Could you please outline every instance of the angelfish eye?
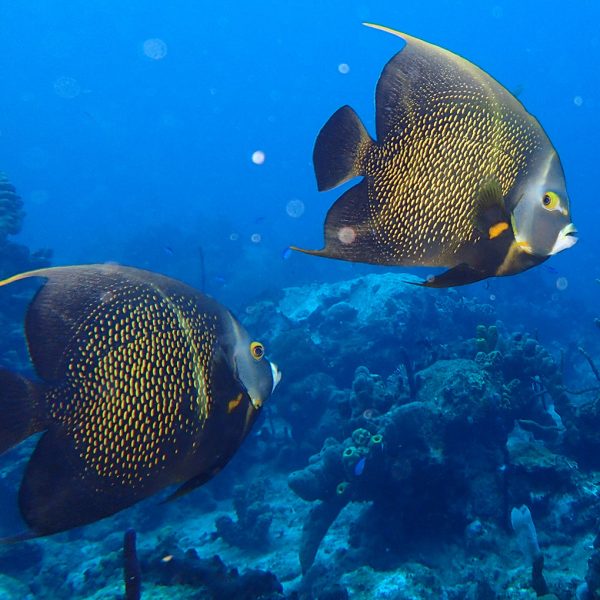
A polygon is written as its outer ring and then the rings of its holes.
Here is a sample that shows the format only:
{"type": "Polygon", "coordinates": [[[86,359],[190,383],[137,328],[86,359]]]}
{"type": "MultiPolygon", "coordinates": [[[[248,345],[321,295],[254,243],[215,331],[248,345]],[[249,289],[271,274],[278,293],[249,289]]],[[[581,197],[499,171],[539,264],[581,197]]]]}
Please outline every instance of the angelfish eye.
{"type": "Polygon", "coordinates": [[[262,359],[264,355],[264,347],[261,343],[257,342],[252,342],[250,345],[250,351],[253,358],[258,361],[262,359]]]}
{"type": "Polygon", "coordinates": [[[548,210],[554,210],[558,207],[560,200],[559,196],[554,192],[549,191],[544,194],[542,201],[544,207],[548,210]]]}

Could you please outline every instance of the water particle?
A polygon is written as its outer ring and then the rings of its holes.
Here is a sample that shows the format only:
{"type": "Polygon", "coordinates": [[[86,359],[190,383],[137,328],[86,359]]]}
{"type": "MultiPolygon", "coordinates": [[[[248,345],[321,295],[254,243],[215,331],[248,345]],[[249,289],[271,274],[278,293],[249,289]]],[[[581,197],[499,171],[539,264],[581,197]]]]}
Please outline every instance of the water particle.
{"type": "Polygon", "coordinates": [[[568,281],[566,277],[558,277],[556,281],[556,287],[559,291],[563,291],[567,289],[568,285],[568,281]]]}
{"type": "Polygon", "coordinates": [[[143,41],[143,52],[145,56],[153,60],[160,60],[164,58],[167,54],[168,50],[167,45],[162,39],[158,38],[153,38],[143,41]]]}
{"type": "Polygon", "coordinates": [[[496,296],[495,294],[491,294],[489,297],[490,301],[494,301],[496,300],[496,296]]]}
{"type": "Polygon", "coordinates": [[[239,234],[234,232],[229,235],[229,240],[232,241],[237,241],[239,238],[239,234]]]}
{"type": "Polygon", "coordinates": [[[264,152],[260,150],[258,150],[252,153],[251,159],[254,164],[261,165],[265,162],[266,156],[264,152]]]}
{"type": "Polygon", "coordinates": [[[26,167],[34,169],[43,169],[47,167],[49,157],[47,152],[44,148],[38,147],[32,147],[24,150],[22,157],[22,162],[26,167]]]}
{"type": "Polygon", "coordinates": [[[253,243],[257,243],[256,244],[261,242],[262,238],[261,234],[257,233],[253,233],[250,238],[253,243]]]}
{"type": "Polygon", "coordinates": [[[502,18],[503,16],[503,10],[502,6],[497,5],[492,8],[491,14],[492,13],[493,18],[498,19],[502,18]]]}
{"type": "Polygon", "coordinates": [[[62,76],[53,81],[53,87],[55,94],[64,99],[73,99],[81,94],[81,87],[78,81],[74,78],[66,76],[62,76]]]}
{"type": "Polygon", "coordinates": [[[50,196],[48,191],[43,189],[33,190],[29,195],[29,201],[33,204],[38,205],[42,205],[48,202],[50,196]]]}
{"type": "Polygon", "coordinates": [[[575,96],[573,100],[575,106],[580,107],[583,105],[583,98],[580,96],[575,96]]]}
{"type": "Polygon", "coordinates": [[[287,203],[286,208],[287,215],[293,218],[298,218],[302,216],[305,210],[305,205],[301,200],[297,199],[292,199],[287,203]]]}
{"type": "Polygon", "coordinates": [[[353,243],[356,239],[356,232],[352,227],[346,226],[338,229],[338,238],[341,243],[348,245],[353,243]]]}
{"type": "Polygon", "coordinates": [[[114,292],[113,292],[109,290],[105,292],[100,295],[100,302],[103,303],[110,303],[114,298],[114,292]]]}
{"type": "Polygon", "coordinates": [[[346,63],[342,63],[338,65],[338,69],[339,73],[343,74],[347,74],[350,72],[350,68],[348,64],[346,63]]]}

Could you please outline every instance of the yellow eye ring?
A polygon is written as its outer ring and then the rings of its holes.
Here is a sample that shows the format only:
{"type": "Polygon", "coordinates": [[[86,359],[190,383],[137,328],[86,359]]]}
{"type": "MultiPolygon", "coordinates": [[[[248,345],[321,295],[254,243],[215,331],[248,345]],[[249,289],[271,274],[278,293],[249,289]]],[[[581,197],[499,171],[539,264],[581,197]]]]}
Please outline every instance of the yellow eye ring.
{"type": "Polygon", "coordinates": [[[264,346],[259,342],[252,342],[250,345],[250,351],[252,356],[256,361],[260,361],[263,358],[264,354],[264,346]]]}
{"type": "Polygon", "coordinates": [[[560,197],[555,192],[549,191],[544,194],[542,199],[542,203],[545,209],[550,211],[555,210],[558,206],[560,201],[560,197]]]}

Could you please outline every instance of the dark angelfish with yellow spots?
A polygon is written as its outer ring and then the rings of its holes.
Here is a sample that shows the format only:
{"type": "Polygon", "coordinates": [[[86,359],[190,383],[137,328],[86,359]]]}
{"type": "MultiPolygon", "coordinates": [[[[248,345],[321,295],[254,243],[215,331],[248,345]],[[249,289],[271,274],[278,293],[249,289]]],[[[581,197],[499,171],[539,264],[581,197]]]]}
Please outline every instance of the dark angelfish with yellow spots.
{"type": "Polygon", "coordinates": [[[576,242],[561,163],[543,128],[507,90],[478,67],[448,51],[405,34],[370,24],[405,39],[406,46],[388,62],[379,80],[376,93],[376,119],[377,141],[372,140],[355,112],[347,105],[338,110],[325,125],[316,140],[313,159],[319,190],[328,190],[354,177],[363,176],[363,180],[343,194],[329,210],[325,224],[325,249],[301,251],[337,259],[386,265],[443,266],[451,269],[423,283],[434,288],[465,284],[494,276],[509,275],[531,268],[576,242]]]}
{"type": "Polygon", "coordinates": [[[32,301],[26,314],[25,329],[30,355],[40,381],[35,382],[10,371],[0,370],[0,453],[36,432],[43,432],[28,463],[19,492],[19,509],[33,536],[46,535],[96,521],[133,504],[173,484],[181,484],[174,497],[205,483],[229,461],[250,429],[262,405],[280,379],[276,367],[265,359],[263,345],[253,341],[227,308],[180,282],[154,273],[120,266],[97,265],[50,268],[22,274],[0,282],[0,286],[34,276],[47,279],[32,301]]]}

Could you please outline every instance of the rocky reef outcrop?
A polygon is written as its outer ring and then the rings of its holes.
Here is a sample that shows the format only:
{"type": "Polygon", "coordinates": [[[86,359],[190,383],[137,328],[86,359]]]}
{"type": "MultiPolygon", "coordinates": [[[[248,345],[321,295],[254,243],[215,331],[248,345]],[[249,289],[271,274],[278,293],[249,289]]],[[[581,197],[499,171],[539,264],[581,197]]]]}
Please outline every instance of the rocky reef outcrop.
{"type": "MultiPolygon", "coordinates": [[[[353,563],[384,571],[398,565],[412,553],[422,556],[423,550],[456,542],[473,555],[503,556],[506,540],[514,540],[509,518],[514,507],[528,506],[545,543],[559,543],[593,529],[600,514],[593,472],[579,464],[576,450],[597,441],[597,429],[587,424],[596,401],[593,393],[584,404],[576,402],[565,380],[565,360],[575,360],[554,344],[550,350],[532,331],[514,331],[496,318],[493,306],[464,297],[454,290],[434,294],[413,285],[410,276],[387,274],[327,285],[285,290],[279,302],[266,303],[246,316],[254,330],[264,330],[276,360],[280,354],[291,364],[291,375],[284,379],[273,412],[292,433],[287,443],[300,465],[287,477],[291,491],[311,505],[304,520],[298,555],[307,589],[319,589],[331,582],[332,560],[323,572],[318,563],[318,549],[336,521],[349,505],[362,507],[348,525],[348,551],[338,565],[353,563]]],[[[543,554],[525,566],[532,590],[544,589],[543,554]]],[[[572,582],[558,581],[546,566],[550,591],[561,596],[574,591],[572,582]]],[[[490,598],[508,582],[508,575],[493,583],[480,573],[479,590],[489,589],[490,598]]],[[[467,587],[439,585],[440,593],[465,597],[467,587]]]]}
{"type": "MultiPolygon", "coordinates": [[[[12,241],[10,237],[18,234],[21,230],[25,216],[23,201],[6,175],[0,172],[0,279],[21,272],[49,266],[52,254],[50,250],[44,249],[33,252],[26,246],[12,241]]],[[[24,347],[21,324],[24,311],[33,288],[29,282],[16,288],[2,289],[0,296],[0,330],[4,333],[0,339],[0,363],[6,367],[25,369],[28,364],[27,353],[24,347]]]]}
{"type": "MultiPolygon", "coordinates": [[[[267,342],[269,356],[282,367],[284,378],[242,447],[227,469],[201,490],[166,506],[150,501],[69,536],[70,543],[35,540],[15,564],[5,555],[15,580],[28,581],[31,594],[51,593],[57,598],[94,597],[91,590],[122,590],[122,532],[134,523],[139,535],[139,565],[144,591],[176,597],[248,597],[316,599],[370,598],[476,599],[593,598],[599,594],[600,452],[600,377],[594,363],[600,349],[594,324],[584,336],[573,326],[560,341],[499,320],[494,305],[458,290],[427,290],[414,285],[411,276],[387,273],[340,282],[287,289],[248,307],[241,318],[254,335],[267,342]],[[54,548],[82,547],[68,552],[69,560],[54,561],[54,548]]],[[[17,485],[13,471],[5,468],[2,485],[17,485]]]]}

